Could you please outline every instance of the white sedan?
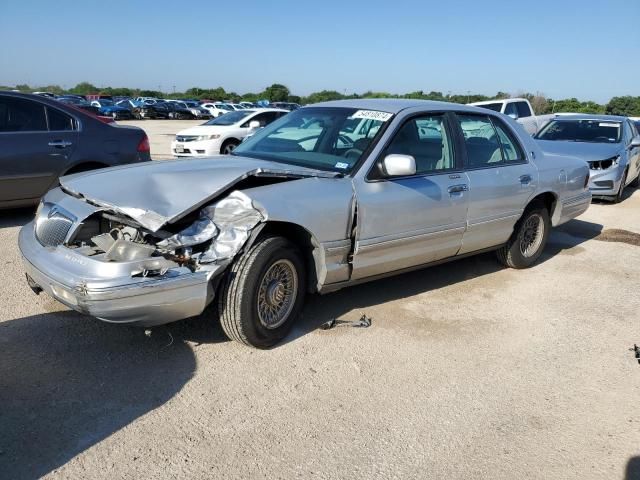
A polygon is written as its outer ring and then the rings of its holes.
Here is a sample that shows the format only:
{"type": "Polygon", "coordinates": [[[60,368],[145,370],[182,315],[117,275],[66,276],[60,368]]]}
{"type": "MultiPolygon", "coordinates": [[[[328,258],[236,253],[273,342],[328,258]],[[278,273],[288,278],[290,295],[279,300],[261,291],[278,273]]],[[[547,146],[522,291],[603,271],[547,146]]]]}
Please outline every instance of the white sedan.
{"type": "Polygon", "coordinates": [[[217,103],[211,103],[209,102],[201,104],[201,107],[207,109],[214,118],[216,118],[231,111],[235,111],[233,109],[225,104],[217,103]]]}
{"type": "Polygon", "coordinates": [[[171,153],[177,157],[203,157],[221,154],[230,154],[236,146],[240,144],[244,138],[277,119],[290,112],[282,109],[249,109],[231,112],[200,125],[186,129],[178,133],[171,145],[171,153]]]}

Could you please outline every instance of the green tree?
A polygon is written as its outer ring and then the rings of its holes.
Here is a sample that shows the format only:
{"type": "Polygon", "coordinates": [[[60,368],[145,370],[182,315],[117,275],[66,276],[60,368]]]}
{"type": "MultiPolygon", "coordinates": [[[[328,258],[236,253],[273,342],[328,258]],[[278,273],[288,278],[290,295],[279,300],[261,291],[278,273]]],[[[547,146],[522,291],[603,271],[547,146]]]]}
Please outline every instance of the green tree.
{"type": "Polygon", "coordinates": [[[272,102],[286,102],[290,94],[289,88],[284,85],[280,84],[272,84],[271,86],[267,87],[263,93],[262,92],[263,98],[267,99],[272,102]]]}
{"type": "Polygon", "coordinates": [[[76,94],[81,95],[85,95],[95,93],[99,91],[98,87],[88,82],[81,82],[71,89],[70,92],[76,94]]]}
{"type": "Polygon", "coordinates": [[[640,116],[640,97],[626,96],[619,97],[613,97],[606,106],[605,110],[607,114],[615,115],[634,116],[640,116]]]}
{"type": "Polygon", "coordinates": [[[158,91],[150,90],[141,90],[140,92],[140,96],[145,97],[154,97],[159,98],[163,97],[163,93],[158,91]]]}

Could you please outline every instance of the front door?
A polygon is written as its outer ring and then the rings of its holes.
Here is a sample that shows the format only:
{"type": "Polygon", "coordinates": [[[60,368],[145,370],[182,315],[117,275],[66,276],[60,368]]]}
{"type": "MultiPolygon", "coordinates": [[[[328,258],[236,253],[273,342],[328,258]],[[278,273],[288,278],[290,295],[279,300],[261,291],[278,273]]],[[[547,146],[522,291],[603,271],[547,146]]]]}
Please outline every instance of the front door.
{"type": "Polygon", "coordinates": [[[0,96],[0,201],[20,201],[36,199],[43,195],[61,172],[68,165],[77,140],[77,125],[74,119],[62,111],[46,106],[39,101],[9,96],[0,96]]]}
{"type": "Polygon", "coordinates": [[[390,154],[412,155],[416,162],[416,175],[399,178],[383,178],[374,172],[370,173],[368,179],[359,180],[355,185],[357,208],[357,230],[353,264],[352,280],[359,279],[424,264],[455,255],[459,250],[465,228],[468,203],[468,179],[454,153],[450,124],[447,116],[430,114],[410,118],[398,130],[380,157],[390,154]]]}

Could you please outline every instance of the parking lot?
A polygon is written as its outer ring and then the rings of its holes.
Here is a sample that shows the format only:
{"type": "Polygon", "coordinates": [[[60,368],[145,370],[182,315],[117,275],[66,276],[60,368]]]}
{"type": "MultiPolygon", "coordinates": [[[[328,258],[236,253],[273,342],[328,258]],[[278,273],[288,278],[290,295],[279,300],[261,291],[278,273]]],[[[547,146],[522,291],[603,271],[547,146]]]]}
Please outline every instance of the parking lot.
{"type": "MultiPolygon", "coordinates": [[[[640,191],[629,188],[622,204],[594,203],[586,214],[553,232],[540,263],[527,271],[502,268],[490,253],[309,299],[301,321],[284,343],[268,351],[254,350],[226,340],[211,310],[201,317],[155,329],[148,335],[141,329],[109,325],[72,312],[43,295],[35,296],[26,284],[17,245],[18,230],[34,215],[32,209],[0,211],[0,262],[2,266],[0,330],[0,478],[173,478],[555,478],[569,479],[638,478],[640,457],[640,365],[630,350],[639,340],[640,191]],[[330,320],[357,320],[364,313],[373,320],[369,329],[340,326],[325,331],[317,327],[330,320]]],[[[173,121],[135,121],[149,133],[153,159],[168,158],[169,142],[176,131],[199,122],[173,121]]]]}

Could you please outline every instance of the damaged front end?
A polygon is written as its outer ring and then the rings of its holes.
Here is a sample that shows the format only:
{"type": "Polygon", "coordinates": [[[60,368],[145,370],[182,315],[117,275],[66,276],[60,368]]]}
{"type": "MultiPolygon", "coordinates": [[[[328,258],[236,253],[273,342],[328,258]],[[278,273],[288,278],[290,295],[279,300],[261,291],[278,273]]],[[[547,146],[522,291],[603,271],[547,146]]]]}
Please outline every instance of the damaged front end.
{"type": "Polygon", "coordinates": [[[48,194],[39,208],[34,222],[20,231],[20,247],[24,258],[29,283],[35,291],[41,290],[74,309],[110,322],[129,323],[147,326],[160,324],[200,314],[213,299],[216,282],[259,224],[267,220],[266,212],[241,191],[234,191],[225,197],[182,218],[178,222],[153,230],[118,210],[70,196],[57,189],[48,194]]]}

